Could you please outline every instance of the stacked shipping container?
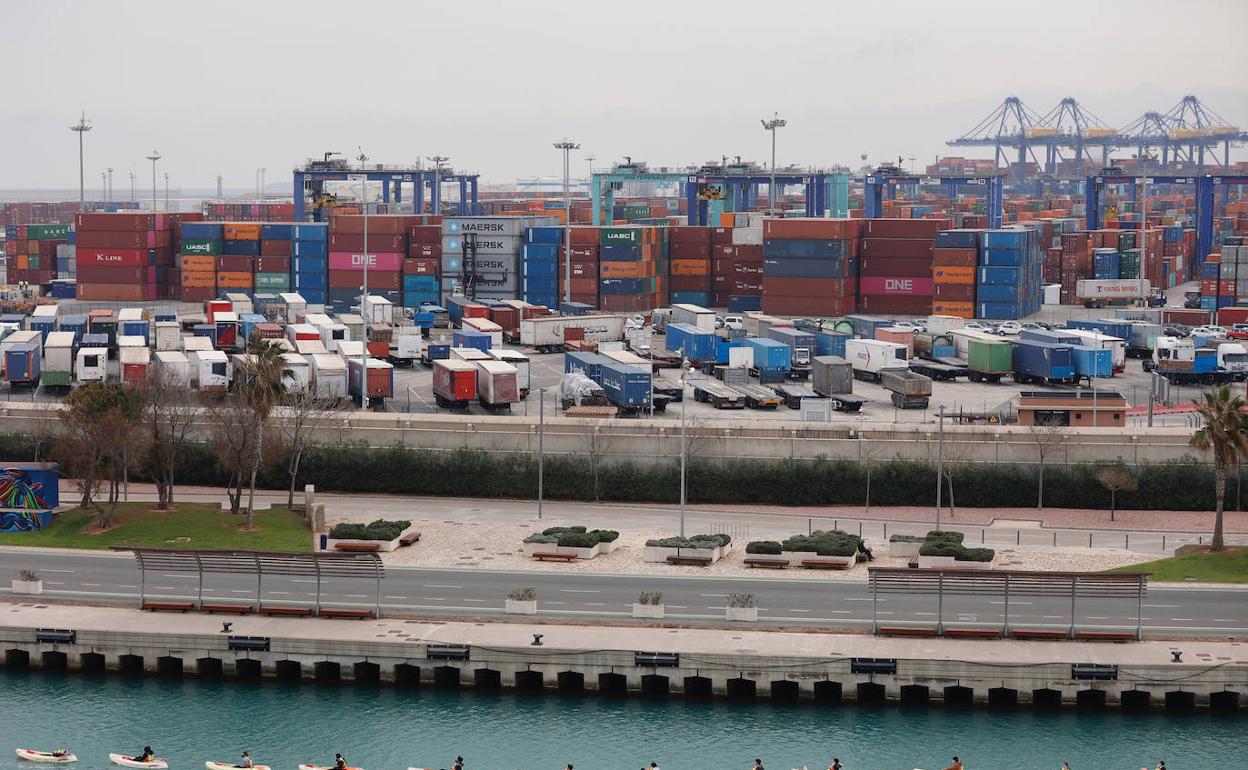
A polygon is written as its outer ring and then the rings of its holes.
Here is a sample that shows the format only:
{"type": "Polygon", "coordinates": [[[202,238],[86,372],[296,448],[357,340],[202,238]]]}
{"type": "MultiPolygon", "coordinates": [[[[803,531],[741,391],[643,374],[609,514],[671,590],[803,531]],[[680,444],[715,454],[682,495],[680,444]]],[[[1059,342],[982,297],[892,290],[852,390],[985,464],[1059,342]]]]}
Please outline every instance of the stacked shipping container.
{"type": "Polygon", "coordinates": [[[561,289],[563,228],[558,226],[529,227],[525,232],[525,241],[521,246],[522,299],[532,304],[556,308],[561,289]]]}
{"type": "Polygon", "coordinates": [[[858,245],[863,221],[850,219],[768,219],[763,222],[763,237],[762,308],[765,312],[784,315],[802,315],[839,316],[855,311],[856,278],[858,274],[858,245]]]}
{"type": "Polygon", "coordinates": [[[363,274],[366,261],[368,268],[368,293],[384,297],[395,304],[401,304],[402,264],[407,254],[407,236],[412,217],[396,215],[367,216],[367,254],[365,256],[364,215],[337,214],[331,218],[328,234],[328,264],[326,304],[336,308],[345,308],[359,301],[364,278],[363,274]]]}
{"type": "Polygon", "coordinates": [[[599,308],[609,311],[629,312],[646,311],[666,303],[660,296],[660,286],[657,278],[664,235],[658,227],[642,226],[600,227],[599,234],[600,259],[599,266],[599,308]]]}
{"type": "Polygon", "coordinates": [[[9,283],[25,282],[32,285],[47,285],[55,278],[68,276],[69,270],[58,270],[57,258],[59,250],[69,244],[70,233],[68,224],[23,224],[5,226],[4,253],[7,259],[7,279],[9,283]]]}
{"type": "Polygon", "coordinates": [[[291,225],[292,285],[294,291],[302,296],[310,304],[325,304],[327,299],[328,279],[328,223],[297,223],[291,225]]]}
{"type": "Polygon", "coordinates": [[[402,302],[405,307],[417,308],[423,303],[437,304],[441,301],[440,290],[440,279],[442,251],[442,228],[440,216],[431,215],[423,217],[423,223],[411,225],[408,230],[407,258],[403,263],[403,291],[402,302]]]}
{"type": "Polygon", "coordinates": [[[1041,283],[1044,257],[1040,245],[1040,230],[1020,226],[984,232],[976,285],[977,308],[976,317],[992,319],[1018,319],[1037,311],[1042,303],[1041,283]]]}
{"type": "Polygon", "coordinates": [[[178,219],[175,215],[159,213],[82,213],[76,217],[78,299],[92,301],[140,301],[168,297],[167,272],[174,264],[174,229],[178,219]]]}
{"type": "Polygon", "coordinates": [[[668,283],[670,304],[684,303],[705,306],[713,305],[712,290],[712,228],[706,227],[679,226],[670,228],[669,273],[668,283]]]}
{"type": "Polygon", "coordinates": [[[204,301],[216,297],[216,261],[221,255],[224,232],[224,225],[216,222],[192,222],[182,224],[179,229],[179,245],[177,259],[178,280],[175,294],[185,301],[204,301]]]}
{"type": "Polygon", "coordinates": [[[934,242],[938,232],[949,228],[950,222],[944,219],[864,219],[859,282],[859,309],[867,313],[902,314],[925,314],[931,311],[933,293],[932,271],[934,242]]]}
{"type": "Polygon", "coordinates": [[[934,241],[932,269],[932,313],[969,319],[974,318],[976,297],[975,290],[981,235],[981,230],[956,229],[938,232],[934,241]]]}

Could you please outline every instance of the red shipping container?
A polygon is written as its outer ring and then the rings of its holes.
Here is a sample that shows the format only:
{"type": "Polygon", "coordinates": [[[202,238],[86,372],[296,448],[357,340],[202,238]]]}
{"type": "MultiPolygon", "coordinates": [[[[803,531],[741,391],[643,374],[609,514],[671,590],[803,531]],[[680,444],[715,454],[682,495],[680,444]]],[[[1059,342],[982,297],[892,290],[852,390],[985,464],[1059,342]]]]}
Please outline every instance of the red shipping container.
{"type": "Polygon", "coordinates": [[[252,273],[256,272],[255,267],[255,258],[248,256],[228,255],[216,256],[215,268],[217,272],[223,272],[252,273]]]}
{"type": "Polygon", "coordinates": [[[932,267],[976,267],[978,263],[978,254],[976,249],[934,248],[932,254],[932,267]]]}
{"type": "MultiPolygon", "coordinates": [[[[365,259],[363,253],[337,252],[332,250],[329,254],[328,264],[330,270],[341,270],[364,271],[365,259]]],[[[403,254],[375,252],[370,251],[367,261],[370,272],[376,270],[399,272],[402,266],[403,254]]]]}
{"type": "Polygon", "coordinates": [[[77,280],[82,283],[155,283],[157,279],[157,267],[151,266],[82,265],[77,269],[77,280]]]}
{"type": "Polygon", "coordinates": [[[673,247],[679,244],[696,244],[708,249],[712,241],[712,228],[693,226],[677,226],[669,229],[670,237],[670,242],[673,247]]]}
{"type": "Polygon", "coordinates": [[[763,245],[718,245],[713,248],[712,252],[712,256],[716,258],[730,258],[740,260],[745,260],[762,262],[764,258],[763,245]]]}
{"type": "Polygon", "coordinates": [[[260,273],[291,273],[292,258],[280,256],[262,256],[254,259],[255,272],[260,273]]]}
{"type": "Polygon", "coordinates": [[[261,256],[280,257],[288,257],[292,256],[292,251],[293,243],[289,240],[262,240],[260,251],[261,256]]]}
{"type": "MultiPolygon", "coordinates": [[[[843,240],[855,238],[861,231],[860,221],[847,219],[800,218],[787,218],[783,219],[763,219],[763,234],[765,238],[781,238],[827,240],[843,240]]],[[[900,236],[904,237],[920,237],[918,236],[900,236]]]]}
{"type": "Polygon", "coordinates": [[[852,297],[839,298],[833,297],[801,297],[771,296],[763,294],[762,305],[764,312],[775,315],[802,316],[810,315],[819,316],[841,316],[854,312],[856,308],[852,297]]]}
{"type": "Polygon", "coordinates": [[[593,246],[595,254],[600,241],[599,228],[595,227],[578,226],[570,228],[569,235],[569,242],[573,247],[580,246],[593,246]]]}
{"type": "MultiPolygon", "coordinates": [[[[363,272],[352,270],[338,270],[330,269],[328,273],[328,287],[333,288],[344,288],[359,289],[363,284],[363,272]]],[[[370,270],[368,276],[368,284],[370,289],[385,290],[398,290],[401,286],[401,273],[394,271],[370,270]]]]}
{"type": "Polygon", "coordinates": [[[930,274],[932,269],[932,262],[930,258],[899,258],[877,257],[862,257],[860,264],[859,274],[863,276],[913,276],[923,274],[930,274]]]}
{"type": "Polygon", "coordinates": [[[733,282],[732,291],[735,294],[757,294],[764,292],[764,285],[761,280],[749,281],[742,281],[738,280],[733,282]]]}
{"type": "Polygon", "coordinates": [[[88,230],[76,234],[76,243],[79,248],[122,249],[143,249],[172,246],[173,241],[173,235],[171,231],[165,230],[115,232],[111,231],[96,231],[88,230]]]}
{"type": "MultiPolygon", "coordinates": [[[[395,252],[404,251],[407,247],[406,237],[402,234],[390,234],[374,232],[371,227],[372,216],[370,218],[370,229],[367,240],[367,249],[368,253],[395,252]]],[[[343,252],[362,252],[366,250],[364,234],[360,233],[330,233],[329,238],[329,250],[343,252]]]]}
{"type": "Polygon", "coordinates": [[[182,286],[180,296],[183,301],[190,301],[197,302],[210,300],[216,296],[216,291],[215,287],[190,287],[182,286]]]}
{"type": "Polygon", "coordinates": [[[939,231],[953,228],[950,220],[941,218],[931,219],[869,219],[863,220],[863,229],[862,233],[865,238],[884,238],[923,239],[934,240],[939,231]]]}
{"type": "MultiPolygon", "coordinates": [[[[579,261],[597,263],[599,260],[599,246],[573,246],[567,250],[568,256],[574,262],[579,261]]],[[[560,263],[562,264],[564,257],[562,250],[560,253],[560,263]]]]}
{"type": "MultiPolygon", "coordinates": [[[[398,236],[402,238],[408,230],[410,217],[401,215],[369,215],[368,220],[368,230],[370,237],[369,251],[376,248],[372,242],[373,236],[378,235],[398,236]]],[[[335,234],[364,234],[364,217],[360,215],[335,214],[331,219],[330,226],[331,239],[335,234]]],[[[343,250],[355,250],[354,246],[343,250]]]]}
{"type": "Polygon", "coordinates": [[[669,278],[669,291],[689,291],[696,292],[709,290],[711,284],[708,276],[694,276],[674,275],[669,278]]]}
{"type": "Polygon", "coordinates": [[[77,293],[78,299],[88,301],[138,301],[153,300],[158,298],[157,285],[144,283],[126,284],[93,284],[80,282],[77,287],[77,293]]]}
{"type": "Polygon", "coordinates": [[[755,277],[764,275],[764,269],[761,264],[757,264],[745,262],[737,262],[733,264],[732,275],[738,277],[755,277]]]}
{"type": "Polygon", "coordinates": [[[975,286],[966,284],[935,283],[933,286],[933,298],[945,301],[966,302],[973,302],[975,299],[975,286]]]}
{"type": "Polygon", "coordinates": [[[713,246],[727,245],[731,245],[733,239],[732,232],[732,228],[723,227],[713,228],[711,234],[711,238],[713,246]]]}
{"type": "Polygon", "coordinates": [[[862,257],[925,258],[930,261],[932,257],[933,241],[924,239],[868,238],[861,241],[859,253],[862,257]]]}
{"type": "Polygon", "coordinates": [[[165,218],[152,214],[110,213],[78,213],[75,218],[75,230],[79,233],[89,231],[134,232],[169,228],[160,226],[165,224],[165,218]]]}
{"type": "Polygon", "coordinates": [[[434,258],[442,256],[442,246],[440,242],[437,243],[409,243],[407,254],[408,258],[415,258],[419,259],[426,258],[434,258]]]}
{"type": "MultiPolygon", "coordinates": [[[[764,296],[779,296],[819,298],[825,296],[835,298],[845,297],[853,294],[852,282],[842,279],[832,279],[777,277],[766,277],[761,283],[764,296]]],[[[748,282],[752,284],[758,284],[758,282],[748,282]]]]}
{"type": "Polygon", "coordinates": [[[861,295],[881,295],[896,296],[921,295],[929,297],[932,295],[933,281],[930,275],[924,276],[900,276],[880,277],[863,275],[859,279],[859,291],[861,295]]]}
{"type": "Polygon", "coordinates": [[[410,258],[403,261],[403,266],[402,273],[405,275],[438,275],[440,268],[440,260],[436,259],[418,258],[410,258]]]}
{"type": "Polygon", "coordinates": [[[156,264],[156,249],[103,249],[77,248],[76,253],[76,260],[78,265],[113,265],[144,266],[156,264]]]}
{"type": "Polygon", "coordinates": [[[572,278],[582,278],[597,279],[599,275],[598,265],[573,262],[570,266],[570,270],[572,278]]]}
{"type": "Polygon", "coordinates": [[[928,296],[882,295],[860,295],[859,300],[859,309],[863,312],[887,315],[891,314],[924,315],[930,313],[932,298],[928,296]]]}
{"type": "Polygon", "coordinates": [[[678,243],[673,241],[670,245],[670,257],[674,259],[700,259],[709,258],[710,254],[710,247],[709,243],[688,242],[682,242],[678,243]]]}
{"type": "Polygon", "coordinates": [[[442,236],[442,229],[440,225],[414,225],[409,228],[408,235],[410,241],[419,243],[440,244],[442,236]]]}

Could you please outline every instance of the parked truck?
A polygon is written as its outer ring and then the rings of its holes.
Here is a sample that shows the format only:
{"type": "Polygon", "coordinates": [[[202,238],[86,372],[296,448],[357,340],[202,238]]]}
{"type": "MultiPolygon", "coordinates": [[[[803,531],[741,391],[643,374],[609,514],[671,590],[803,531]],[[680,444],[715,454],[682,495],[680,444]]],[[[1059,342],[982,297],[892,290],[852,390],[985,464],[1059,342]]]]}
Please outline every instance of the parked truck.
{"type": "Polygon", "coordinates": [[[984,382],[998,384],[1003,376],[1013,373],[1013,344],[1004,340],[990,340],[971,338],[967,340],[968,377],[973,382],[984,382]]]}
{"type": "Polygon", "coordinates": [[[816,350],[816,339],[812,332],[797,329],[793,327],[772,327],[768,333],[769,338],[789,346],[791,350],[790,377],[794,379],[808,379],[810,375],[811,362],[816,350]]]}
{"type": "Polygon", "coordinates": [[[519,400],[519,392],[516,368],[508,363],[495,360],[477,362],[476,382],[478,402],[490,412],[511,411],[511,404],[519,400]]]}
{"type": "Polygon", "coordinates": [[[525,319],[520,322],[520,341],[522,345],[535,348],[540,353],[563,352],[567,330],[576,329],[583,339],[599,342],[623,341],[627,318],[621,315],[595,314],[579,316],[550,316],[525,319]]]}
{"type": "Polygon", "coordinates": [[[389,353],[387,359],[396,366],[412,367],[420,358],[424,347],[424,338],[419,327],[415,326],[403,325],[394,328],[388,347],[389,353]]]}
{"type": "Polygon", "coordinates": [[[145,387],[151,361],[151,349],[147,347],[127,347],[119,349],[119,365],[122,384],[137,389],[145,387]]]}
{"type": "Polygon", "coordinates": [[[1216,347],[1197,347],[1192,339],[1166,336],[1157,337],[1152,359],[1144,360],[1143,367],[1145,371],[1158,373],[1174,384],[1222,384],[1234,381],[1243,381],[1248,375],[1248,354],[1243,360],[1239,359],[1240,352],[1231,348],[1236,347],[1243,348],[1237,343],[1225,343],[1216,347]],[[1224,369],[1223,362],[1236,366],[1233,370],[1224,369]],[[1220,351],[1224,344],[1229,350],[1220,351]]]}
{"type": "Polygon", "coordinates": [[[694,400],[703,403],[708,403],[718,409],[736,409],[743,408],[746,404],[746,398],[744,394],[733,387],[728,386],[717,380],[709,379],[696,381],[691,384],[694,400]]]}
{"type": "Polygon", "coordinates": [[[1074,384],[1077,378],[1075,370],[1073,349],[1070,345],[1020,339],[1013,343],[1013,378],[1016,383],[1061,384],[1074,384]]]}
{"type": "Polygon", "coordinates": [[[1113,305],[1127,305],[1151,299],[1153,294],[1150,281],[1146,279],[1088,279],[1076,281],[1076,299],[1088,308],[1101,308],[1113,305]]]}
{"type": "Polygon", "coordinates": [[[852,366],[855,378],[866,381],[880,382],[880,372],[886,369],[908,368],[908,351],[905,345],[871,339],[852,339],[846,341],[846,358],[852,366]]]}
{"type": "MultiPolygon", "coordinates": [[[[40,346],[34,342],[24,342],[9,346],[4,353],[5,377],[11,388],[28,387],[38,387],[41,374],[41,361],[40,346]]],[[[35,330],[34,334],[38,335],[41,333],[35,330]]]]}
{"type": "Polygon", "coordinates": [[[44,360],[42,366],[42,383],[43,387],[68,388],[72,386],[75,345],[75,334],[69,331],[56,331],[48,334],[44,343],[44,360]]]}
{"type": "Polygon", "coordinates": [[[905,368],[887,368],[879,371],[879,381],[882,386],[891,392],[891,401],[895,407],[905,409],[927,409],[932,392],[932,379],[926,376],[905,368]]]}
{"type": "Polygon", "coordinates": [[[394,398],[394,368],[389,362],[375,358],[367,358],[362,361],[356,357],[347,361],[350,394],[361,403],[373,408],[381,407],[386,399],[394,398]]]}
{"type": "Polygon", "coordinates": [[[471,402],[477,398],[477,382],[476,377],[477,367],[475,363],[452,358],[433,361],[433,391],[437,405],[442,408],[462,410],[466,410],[471,402]]]}
{"type": "Polygon", "coordinates": [[[652,403],[652,371],[646,367],[628,364],[622,364],[609,360],[601,366],[601,386],[609,402],[613,404],[623,413],[635,413],[648,410],[652,403]]]}
{"type": "Polygon", "coordinates": [[[853,381],[855,377],[852,364],[840,356],[817,356],[812,363],[811,385],[814,393],[830,400],[834,409],[838,411],[849,412],[859,412],[864,401],[852,395],[853,381]]]}
{"type": "Polygon", "coordinates": [[[530,391],[530,360],[527,355],[519,351],[507,349],[494,349],[489,352],[494,360],[508,363],[517,369],[517,388],[520,400],[526,399],[530,391]]]}

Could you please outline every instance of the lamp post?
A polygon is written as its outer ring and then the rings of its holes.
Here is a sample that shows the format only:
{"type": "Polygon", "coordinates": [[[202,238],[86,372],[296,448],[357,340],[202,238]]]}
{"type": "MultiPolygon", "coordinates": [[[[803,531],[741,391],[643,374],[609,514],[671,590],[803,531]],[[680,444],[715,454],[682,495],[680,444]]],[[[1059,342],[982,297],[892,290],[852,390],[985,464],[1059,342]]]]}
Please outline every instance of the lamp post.
{"type": "Polygon", "coordinates": [[[435,164],[435,173],[434,186],[431,192],[431,202],[430,200],[431,213],[436,214],[441,214],[440,188],[441,182],[441,172],[442,164],[449,160],[449,156],[438,155],[425,157],[435,164]]]}
{"type": "Polygon", "coordinates": [[[107,201],[108,194],[107,183],[107,176],[106,172],[101,171],[101,201],[107,201]]]}
{"type": "Polygon", "coordinates": [[[762,120],[761,122],[764,129],[771,132],[771,142],[772,146],[771,159],[771,168],[769,188],[769,211],[774,211],[776,202],[775,188],[776,184],[776,133],[778,129],[786,126],[788,121],[778,118],[778,113],[773,113],[773,119],[769,120],[762,120]]]}
{"type": "Polygon", "coordinates": [[[68,128],[78,134],[79,143],[80,191],[80,211],[85,211],[85,188],[84,165],[84,146],[83,137],[85,133],[91,130],[89,123],[85,118],[85,111],[83,111],[78,123],[68,128]]]}
{"type": "Polygon", "coordinates": [[[136,179],[134,171],[132,169],[129,173],[131,191],[129,203],[137,203],[136,179]]]}
{"type": "Polygon", "coordinates": [[[681,378],[682,397],[681,402],[681,426],[680,489],[680,528],[679,535],[684,538],[686,530],[687,478],[687,456],[686,423],[687,402],[685,400],[686,381],[689,368],[689,363],[687,359],[682,359],[681,378]]]}
{"type": "Polygon", "coordinates": [[[361,149],[357,159],[360,163],[361,202],[363,217],[363,247],[362,262],[363,270],[360,308],[360,312],[364,322],[362,334],[364,338],[360,361],[361,365],[360,388],[360,402],[361,408],[365,408],[367,403],[368,361],[367,339],[369,320],[367,314],[366,300],[368,295],[368,271],[369,265],[368,240],[368,205],[366,197],[367,191],[367,173],[365,169],[365,163],[368,159],[361,149]]]}
{"type": "Polygon", "coordinates": [[[539,405],[538,470],[538,499],[537,516],[540,521],[543,517],[544,485],[544,401],[547,388],[543,387],[539,389],[539,405]]]}
{"type": "Polygon", "coordinates": [[[113,190],[112,177],[114,169],[110,167],[107,170],[107,184],[106,197],[105,195],[106,202],[112,202],[113,190]]]}
{"type": "Polygon", "coordinates": [[[169,176],[167,172],[164,172],[164,198],[165,208],[167,212],[170,208],[169,197],[169,176]]]}
{"type": "Polygon", "coordinates": [[[570,261],[570,151],[580,149],[580,145],[565,138],[552,145],[563,152],[563,193],[565,208],[564,247],[564,302],[571,302],[570,283],[571,276],[570,261]]]}
{"type": "Polygon", "coordinates": [[[157,150],[153,150],[151,155],[145,157],[152,162],[152,182],[153,186],[152,193],[152,202],[153,212],[157,211],[157,186],[156,163],[161,157],[157,150]]]}
{"type": "Polygon", "coordinates": [[[938,469],[936,495],[936,531],[940,531],[941,519],[942,497],[943,469],[943,429],[944,407],[943,404],[939,410],[939,429],[938,452],[938,469]]]}

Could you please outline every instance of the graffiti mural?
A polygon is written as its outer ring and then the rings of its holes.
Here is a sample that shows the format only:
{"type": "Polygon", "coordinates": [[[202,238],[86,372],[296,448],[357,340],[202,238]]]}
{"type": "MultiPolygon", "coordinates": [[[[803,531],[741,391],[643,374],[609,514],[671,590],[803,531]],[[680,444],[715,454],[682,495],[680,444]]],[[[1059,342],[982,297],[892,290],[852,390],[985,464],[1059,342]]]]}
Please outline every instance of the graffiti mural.
{"type": "Polygon", "coordinates": [[[0,532],[21,532],[36,531],[47,527],[52,522],[52,511],[59,503],[59,466],[51,463],[16,463],[0,465],[0,532]]]}

